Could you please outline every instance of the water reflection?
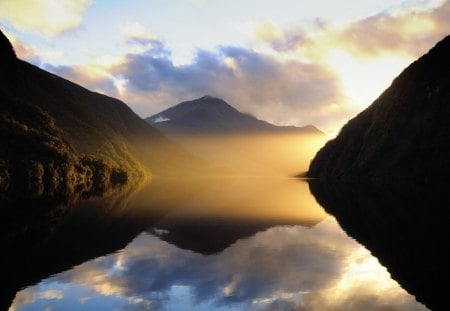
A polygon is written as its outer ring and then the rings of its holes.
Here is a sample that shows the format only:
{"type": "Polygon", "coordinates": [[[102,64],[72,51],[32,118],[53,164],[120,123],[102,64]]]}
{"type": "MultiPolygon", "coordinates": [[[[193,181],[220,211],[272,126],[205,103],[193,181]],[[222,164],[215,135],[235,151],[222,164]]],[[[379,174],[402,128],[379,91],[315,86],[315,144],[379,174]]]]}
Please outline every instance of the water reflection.
{"type": "Polygon", "coordinates": [[[138,184],[133,187],[129,186],[112,189],[100,195],[86,197],[78,196],[63,196],[41,197],[37,199],[24,198],[20,200],[1,199],[0,204],[2,213],[0,229],[0,244],[5,251],[0,258],[0,272],[2,276],[2,282],[0,286],[0,309],[7,309],[17,290],[23,287],[37,282],[51,274],[66,270],[82,262],[124,247],[138,234],[151,223],[151,218],[155,215],[150,215],[146,218],[138,217],[133,209],[124,209],[139,189],[138,184]]]}
{"type": "Polygon", "coordinates": [[[164,310],[356,310],[426,310],[392,280],[387,272],[367,250],[346,235],[331,216],[313,227],[293,226],[277,226],[238,241],[220,253],[207,256],[179,248],[162,240],[157,236],[144,233],[135,238],[128,246],[119,252],[93,260],[43,281],[18,293],[11,309],[16,310],[44,309],[48,308],[56,310],[64,309],[79,310],[91,309],[164,310]]]}
{"type": "Polygon", "coordinates": [[[3,209],[0,243],[8,252],[0,257],[0,264],[3,282],[0,286],[1,309],[7,308],[19,288],[31,285],[52,274],[63,271],[92,258],[121,249],[137,235],[152,226],[170,229],[170,233],[163,238],[181,247],[193,249],[200,252],[211,253],[219,252],[239,239],[270,227],[282,224],[302,224],[311,225],[318,222],[325,216],[324,212],[311,197],[305,199],[304,193],[307,189],[307,184],[288,179],[277,179],[259,182],[255,179],[236,178],[220,179],[173,179],[155,178],[150,184],[123,188],[88,198],[77,197],[70,200],[28,200],[9,202],[10,206],[2,205],[3,209]],[[275,217],[273,209],[283,216],[275,217]]]}
{"type": "Polygon", "coordinates": [[[160,237],[180,248],[188,249],[205,254],[212,254],[223,250],[240,238],[250,236],[259,231],[278,225],[292,225],[313,226],[325,218],[326,214],[309,193],[307,183],[285,178],[278,178],[261,180],[256,178],[237,178],[217,181],[205,180],[195,180],[196,185],[197,183],[210,185],[188,201],[177,202],[178,208],[162,217],[154,226],[167,232],[160,237]]]}
{"type": "Polygon", "coordinates": [[[446,284],[450,275],[448,260],[450,255],[448,225],[450,218],[448,188],[447,183],[434,182],[420,185],[409,182],[400,183],[368,184],[341,181],[337,182],[329,181],[325,183],[314,181],[309,184],[314,194],[323,206],[337,217],[340,224],[346,231],[372,251],[389,270],[393,277],[406,289],[432,310],[448,310],[448,292],[446,284]]]}
{"type": "MultiPolygon", "coordinates": [[[[310,194],[306,183],[288,179],[257,180],[251,177],[221,180],[159,180],[138,192],[129,199],[115,201],[127,203],[107,208],[97,207],[98,216],[84,221],[93,225],[83,227],[86,239],[97,236],[96,243],[114,244],[114,240],[122,236],[121,231],[127,232],[127,237],[141,233],[121,251],[91,260],[26,288],[16,294],[11,310],[218,310],[427,310],[392,280],[389,274],[367,250],[344,233],[334,218],[327,216],[310,194]]],[[[66,226],[67,222],[62,222],[62,228],[71,229],[66,226]]],[[[71,230],[60,230],[56,233],[66,233],[71,230]]],[[[77,245],[82,251],[83,242],[77,245]]]]}

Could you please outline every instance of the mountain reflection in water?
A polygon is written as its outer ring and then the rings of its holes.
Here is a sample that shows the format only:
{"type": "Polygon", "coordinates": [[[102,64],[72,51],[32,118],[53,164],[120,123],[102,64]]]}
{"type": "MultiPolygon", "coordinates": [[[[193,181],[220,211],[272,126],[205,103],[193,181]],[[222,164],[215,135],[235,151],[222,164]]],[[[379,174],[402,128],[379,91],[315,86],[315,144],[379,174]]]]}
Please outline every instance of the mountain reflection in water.
{"type": "MultiPolygon", "coordinates": [[[[120,251],[90,260],[50,277],[44,273],[40,282],[33,282],[15,295],[10,310],[130,310],[356,310],[427,310],[391,279],[386,269],[362,246],[346,235],[333,217],[327,215],[310,194],[306,183],[290,179],[273,179],[237,178],[224,180],[157,180],[114,208],[96,208],[98,226],[112,228],[119,225],[135,230],[126,230],[129,237],[136,237],[125,247],[117,245],[120,251]]],[[[67,244],[76,241],[76,235],[72,236],[64,228],[71,219],[61,221],[54,232],[68,235],[67,244]]],[[[80,229],[86,238],[94,227],[93,223],[80,229]]],[[[84,253],[83,243],[78,242],[74,257],[84,253]]],[[[97,239],[97,243],[106,243],[107,235],[97,239]]],[[[111,239],[121,235],[110,229],[111,239]]],[[[56,252],[57,248],[46,248],[56,252]]],[[[82,255],[80,263],[86,260],[82,255]]]]}

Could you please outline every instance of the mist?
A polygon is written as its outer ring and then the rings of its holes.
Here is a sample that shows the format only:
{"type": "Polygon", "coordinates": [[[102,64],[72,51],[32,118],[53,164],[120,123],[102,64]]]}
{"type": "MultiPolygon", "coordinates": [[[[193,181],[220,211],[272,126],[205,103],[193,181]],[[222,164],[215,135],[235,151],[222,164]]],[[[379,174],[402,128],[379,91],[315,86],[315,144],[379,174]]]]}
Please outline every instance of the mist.
{"type": "MultiPolygon", "coordinates": [[[[285,177],[294,176],[306,171],[314,155],[326,141],[325,135],[289,133],[252,133],[248,134],[230,133],[226,134],[212,134],[208,135],[196,134],[187,134],[175,135],[171,137],[190,153],[195,156],[204,160],[211,168],[200,173],[204,176],[217,177],[233,176],[238,177],[248,176],[285,177]]],[[[190,167],[193,163],[185,163],[190,167]]]]}

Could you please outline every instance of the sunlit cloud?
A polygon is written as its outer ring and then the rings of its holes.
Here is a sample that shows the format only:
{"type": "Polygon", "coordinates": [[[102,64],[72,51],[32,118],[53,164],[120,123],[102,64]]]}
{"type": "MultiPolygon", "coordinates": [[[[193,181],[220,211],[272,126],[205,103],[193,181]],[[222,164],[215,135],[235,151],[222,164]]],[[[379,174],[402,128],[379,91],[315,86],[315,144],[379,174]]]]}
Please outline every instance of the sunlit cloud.
{"type": "Polygon", "coordinates": [[[88,8],[92,1],[90,0],[40,0],[36,1],[20,0],[2,0],[0,3],[0,20],[6,20],[18,29],[25,31],[37,32],[49,36],[56,36],[73,29],[81,25],[83,12],[88,8]]]}
{"type": "MultiPolygon", "coordinates": [[[[400,7],[394,10],[383,11],[375,15],[347,24],[337,26],[319,19],[308,28],[281,29],[276,25],[269,23],[264,23],[254,30],[256,37],[268,43],[278,58],[286,57],[312,63],[325,68],[336,75],[343,97],[338,110],[348,117],[371,104],[401,71],[416,58],[423,54],[447,34],[450,27],[450,1],[424,2],[420,5],[400,7]],[[343,113],[342,108],[346,109],[348,113],[343,113]]],[[[335,124],[343,124],[337,119],[335,124]]],[[[320,109],[320,103],[316,106],[320,109]]],[[[323,112],[329,114],[329,110],[323,112]]]]}
{"type": "Polygon", "coordinates": [[[91,90],[110,96],[119,97],[120,93],[119,89],[120,87],[120,81],[116,82],[107,69],[98,64],[92,64],[76,66],[53,66],[48,64],[45,65],[45,69],[53,73],[83,86],[91,90]]]}
{"type": "Polygon", "coordinates": [[[323,20],[318,19],[314,25],[307,29],[302,28],[286,29],[282,31],[275,25],[271,25],[272,32],[277,35],[265,36],[263,30],[267,28],[267,23],[262,24],[255,31],[257,37],[270,43],[272,48],[282,53],[292,50],[307,56],[312,61],[319,61],[331,51],[338,48],[345,50],[354,57],[362,57],[371,58],[388,53],[397,53],[410,58],[415,58],[423,54],[437,42],[449,33],[450,20],[448,16],[450,12],[450,1],[445,1],[439,6],[430,8],[427,6],[423,7],[415,6],[393,11],[384,11],[375,15],[347,24],[336,26],[323,20]]]}
{"type": "Polygon", "coordinates": [[[139,53],[143,52],[148,49],[156,48],[156,46],[162,46],[162,43],[158,39],[156,35],[147,29],[142,24],[135,22],[130,22],[130,21],[121,26],[121,31],[122,35],[127,43],[133,47],[129,51],[129,53],[139,53]]]}
{"type": "Polygon", "coordinates": [[[33,288],[28,291],[24,291],[20,292],[16,295],[15,299],[9,310],[13,311],[20,310],[21,306],[24,305],[33,303],[39,300],[60,300],[64,299],[64,293],[60,290],[42,290],[42,291],[37,288],[33,288]]]}
{"type": "Polygon", "coordinates": [[[335,34],[336,38],[334,41],[349,51],[354,55],[360,57],[375,57],[387,53],[396,53],[415,58],[423,54],[437,42],[445,36],[449,34],[450,19],[448,19],[450,11],[450,2],[446,1],[442,6],[429,10],[421,10],[415,9],[393,14],[384,13],[370,17],[352,24],[340,30],[335,34]]]}
{"type": "Polygon", "coordinates": [[[280,27],[271,22],[267,21],[258,26],[256,30],[257,34],[257,36],[261,39],[265,41],[276,42],[282,39],[284,39],[285,34],[284,30],[280,27]]]}

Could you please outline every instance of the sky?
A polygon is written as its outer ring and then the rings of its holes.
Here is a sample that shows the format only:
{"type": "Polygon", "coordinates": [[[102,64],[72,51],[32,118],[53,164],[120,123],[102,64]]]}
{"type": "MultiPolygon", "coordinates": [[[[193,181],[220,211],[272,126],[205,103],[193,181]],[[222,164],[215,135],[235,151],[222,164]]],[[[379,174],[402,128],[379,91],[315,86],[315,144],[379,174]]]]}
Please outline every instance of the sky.
{"type": "Polygon", "coordinates": [[[49,0],[0,0],[0,28],[12,42],[19,57],[44,69],[73,81],[89,89],[121,99],[142,117],[148,117],[180,102],[208,95],[222,98],[239,110],[279,125],[301,125],[313,124],[330,135],[335,135],[347,121],[372,103],[402,70],[447,35],[450,28],[450,1],[432,0],[334,1],[329,0],[49,0]]]}

